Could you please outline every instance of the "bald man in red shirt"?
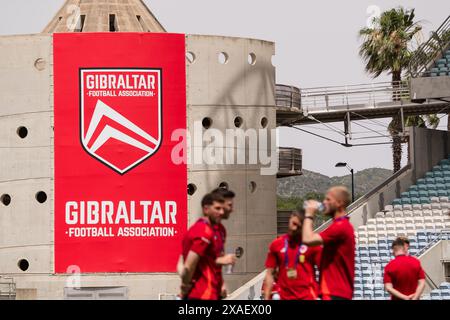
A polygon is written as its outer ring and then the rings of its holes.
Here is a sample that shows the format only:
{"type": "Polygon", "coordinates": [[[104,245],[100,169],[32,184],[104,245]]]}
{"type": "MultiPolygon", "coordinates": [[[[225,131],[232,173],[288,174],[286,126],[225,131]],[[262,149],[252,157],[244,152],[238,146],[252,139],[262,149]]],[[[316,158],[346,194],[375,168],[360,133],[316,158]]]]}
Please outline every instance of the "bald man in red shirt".
{"type": "Polygon", "coordinates": [[[355,267],[355,241],[354,230],[347,215],[346,209],[350,203],[350,195],[346,187],[333,187],[327,193],[323,203],[324,207],[324,214],[331,216],[333,220],[331,225],[327,229],[320,233],[313,232],[313,223],[314,217],[318,209],[318,201],[308,201],[306,205],[306,213],[305,220],[303,224],[303,243],[309,246],[318,246],[323,245],[322,256],[320,264],[320,276],[319,289],[322,300],[350,300],[353,298],[355,267]]]}
{"type": "Polygon", "coordinates": [[[417,258],[408,255],[409,241],[406,237],[399,237],[392,243],[392,248],[395,258],[385,267],[384,278],[385,289],[391,294],[391,300],[419,300],[425,287],[425,274],[420,262],[417,258]]]}

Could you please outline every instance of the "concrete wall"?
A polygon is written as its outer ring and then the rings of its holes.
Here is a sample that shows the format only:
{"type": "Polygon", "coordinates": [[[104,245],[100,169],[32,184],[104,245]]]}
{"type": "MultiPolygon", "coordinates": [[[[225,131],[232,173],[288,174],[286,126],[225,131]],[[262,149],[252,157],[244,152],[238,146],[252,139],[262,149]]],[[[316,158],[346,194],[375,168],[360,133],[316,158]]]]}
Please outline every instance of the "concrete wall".
{"type": "MultiPolygon", "coordinates": [[[[420,258],[421,263],[429,278],[433,281],[436,286],[438,286],[445,281],[445,271],[443,265],[443,261],[450,261],[450,241],[440,241],[437,243],[423,254],[420,258]]],[[[428,278],[425,293],[429,293],[433,288],[428,278]]]]}
{"type": "Polygon", "coordinates": [[[441,76],[437,77],[430,77],[412,78],[410,84],[411,99],[413,100],[421,99],[446,98],[450,97],[450,76],[441,76]]]}
{"type": "MultiPolygon", "coordinates": [[[[52,37],[48,35],[0,36],[0,195],[7,194],[11,196],[11,203],[7,206],[0,203],[0,275],[13,277],[17,287],[18,298],[62,299],[68,276],[54,275],[53,238],[54,227],[53,204],[53,98],[52,37]],[[41,205],[35,198],[38,191],[44,191],[49,198],[41,205]],[[28,136],[23,139],[18,136],[17,129],[22,126],[28,128],[28,136]],[[29,263],[29,270],[20,271],[18,262],[25,258],[29,263]]],[[[261,118],[268,118],[268,129],[274,129],[276,120],[275,103],[275,69],[271,63],[274,52],[274,43],[248,39],[205,36],[187,36],[187,50],[195,54],[195,62],[187,64],[188,129],[192,130],[195,121],[208,117],[213,120],[212,129],[223,131],[227,128],[234,128],[234,119],[238,116],[242,118],[244,130],[251,128],[261,129],[261,118]],[[219,63],[217,55],[224,51],[229,58],[226,64],[219,63]],[[248,63],[248,56],[251,52],[256,59],[254,64],[248,63]]],[[[232,291],[263,270],[264,257],[269,243],[276,235],[276,175],[261,176],[260,165],[199,165],[188,165],[188,183],[196,184],[197,192],[188,198],[189,220],[190,225],[200,216],[200,200],[205,193],[225,182],[236,192],[237,196],[234,216],[226,224],[229,234],[226,250],[232,253],[236,247],[243,247],[246,253],[236,266],[233,274],[226,277],[232,291]]],[[[159,294],[174,294],[178,292],[179,280],[176,274],[163,274],[91,275],[81,275],[81,286],[86,287],[100,287],[127,286],[130,299],[157,299],[159,294]]]]}
{"type": "MultiPolygon", "coordinates": [[[[194,35],[187,38],[187,51],[193,54],[195,61],[187,64],[188,86],[188,130],[193,133],[194,122],[201,122],[206,116],[212,120],[211,130],[218,130],[223,133],[228,129],[235,129],[234,119],[240,116],[243,120],[242,130],[255,129],[262,129],[261,120],[265,117],[268,121],[268,129],[276,129],[275,92],[275,69],[271,62],[274,51],[273,43],[258,40],[194,35]],[[229,58],[225,64],[219,63],[218,56],[222,52],[229,58]],[[252,52],[256,60],[254,66],[248,62],[248,56],[252,52]]],[[[189,200],[190,223],[194,223],[201,213],[200,201],[203,195],[223,182],[227,183],[232,190],[236,192],[235,211],[230,220],[224,223],[228,230],[226,252],[234,252],[235,248],[240,247],[244,248],[244,255],[236,265],[232,276],[226,276],[231,291],[235,289],[253,276],[263,270],[265,254],[268,244],[276,235],[276,175],[261,175],[261,165],[255,164],[248,165],[249,151],[248,145],[244,151],[235,145],[234,151],[246,152],[246,165],[240,164],[193,164],[189,166],[188,181],[197,187],[197,191],[189,200]],[[251,183],[256,183],[256,189],[252,192],[251,183]]],[[[190,155],[193,160],[194,153],[206,145],[205,141],[201,146],[194,142],[190,155]]]]}

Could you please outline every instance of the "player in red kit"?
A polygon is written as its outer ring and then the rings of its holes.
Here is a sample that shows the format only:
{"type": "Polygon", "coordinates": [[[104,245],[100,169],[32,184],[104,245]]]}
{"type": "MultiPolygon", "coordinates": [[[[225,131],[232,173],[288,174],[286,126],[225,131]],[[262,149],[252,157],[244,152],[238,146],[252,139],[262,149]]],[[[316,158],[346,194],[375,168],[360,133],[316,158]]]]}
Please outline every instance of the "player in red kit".
{"type": "Polygon", "coordinates": [[[180,294],[183,299],[202,300],[218,300],[220,296],[219,281],[216,270],[217,270],[216,261],[217,255],[214,238],[214,226],[218,224],[224,212],[224,199],[220,194],[206,194],[201,202],[204,217],[200,218],[188,231],[183,239],[182,246],[182,253],[184,261],[180,276],[182,281],[180,294]]]}
{"type": "Polygon", "coordinates": [[[350,196],[348,190],[344,187],[333,187],[327,193],[324,202],[324,214],[331,216],[333,220],[331,225],[327,229],[320,233],[314,233],[313,228],[313,224],[314,216],[317,211],[318,205],[317,201],[308,201],[306,205],[306,211],[305,220],[303,224],[303,243],[310,246],[316,246],[323,245],[322,256],[320,266],[320,279],[319,284],[320,290],[320,295],[323,300],[350,300],[353,298],[355,267],[355,241],[354,230],[347,215],[346,209],[350,202],[350,196]]]}
{"type": "Polygon", "coordinates": [[[399,237],[393,242],[392,247],[393,253],[395,257],[385,268],[384,275],[384,280],[385,288],[391,295],[391,300],[419,300],[422,293],[425,287],[425,274],[420,262],[417,258],[408,255],[409,241],[406,237],[399,237]]]}
{"type": "Polygon", "coordinates": [[[235,193],[233,191],[223,188],[218,188],[212,191],[212,193],[216,193],[220,195],[224,198],[224,213],[221,218],[218,224],[214,225],[213,229],[215,233],[215,242],[216,252],[218,257],[216,260],[217,267],[216,272],[219,279],[220,297],[222,299],[226,298],[228,294],[226,286],[224,281],[222,272],[223,266],[230,265],[234,265],[237,259],[235,254],[225,254],[225,246],[227,233],[222,221],[229,219],[231,214],[233,211],[233,201],[235,197],[235,193]]]}
{"type": "Polygon", "coordinates": [[[316,300],[318,297],[318,285],[315,278],[315,271],[314,267],[320,265],[321,247],[309,247],[302,243],[302,225],[305,215],[303,211],[292,213],[289,220],[288,233],[274,240],[270,245],[266,261],[266,274],[264,286],[264,296],[265,300],[270,300],[273,292],[274,274],[277,270],[278,276],[277,283],[279,287],[279,293],[281,300],[316,300]]]}

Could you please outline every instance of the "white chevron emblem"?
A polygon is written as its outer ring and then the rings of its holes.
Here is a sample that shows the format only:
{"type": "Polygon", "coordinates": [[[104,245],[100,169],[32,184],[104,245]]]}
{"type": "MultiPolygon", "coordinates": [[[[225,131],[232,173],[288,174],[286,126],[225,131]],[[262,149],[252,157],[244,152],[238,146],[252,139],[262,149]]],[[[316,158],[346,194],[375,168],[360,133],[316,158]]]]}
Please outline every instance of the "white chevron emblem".
{"type": "MultiPolygon", "coordinates": [[[[158,145],[158,141],[150,135],[133,123],[108,106],[100,100],[98,100],[93,116],[89,125],[87,133],[83,140],[83,142],[86,146],[90,144],[93,135],[103,117],[111,119],[132,131],[154,145],[158,145]]],[[[118,140],[148,152],[151,153],[155,150],[126,134],[116,129],[106,125],[88,150],[94,153],[107,142],[110,138],[114,138],[118,140]]]]}
{"type": "MultiPolygon", "coordinates": [[[[160,70],[131,70],[113,69],[105,70],[100,69],[96,70],[81,70],[81,78],[82,98],[80,102],[81,106],[81,139],[84,149],[90,154],[119,173],[123,174],[135,167],[156,152],[160,146],[162,133],[161,124],[161,103],[160,80],[160,70]],[[95,79],[92,74],[96,75],[101,72],[105,74],[102,79],[113,80],[123,74],[134,73],[157,79],[157,88],[146,88],[134,91],[139,93],[143,91],[147,94],[142,98],[129,97],[116,99],[112,98],[101,99],[92,97],[93,89],[85,87],[85,78],[95,79]],[[117,110],[105,103],[105,99],[109,101],[113,100],[117,110]],[[123,113],[128,114],[130,109],[130,117],[139,117],[133,121],[123,113]],[[145,129],[135,123],[136,121],[147,126],[145,129]],[[85,119],[86,114],[92,114],[91,119],[85,119]],[[149,121],[141,121],[146,118],[149,121]]],[[[108,91],[103,91],[113,97],[119,96],[120,90],[114,88],[108,91]]]]}

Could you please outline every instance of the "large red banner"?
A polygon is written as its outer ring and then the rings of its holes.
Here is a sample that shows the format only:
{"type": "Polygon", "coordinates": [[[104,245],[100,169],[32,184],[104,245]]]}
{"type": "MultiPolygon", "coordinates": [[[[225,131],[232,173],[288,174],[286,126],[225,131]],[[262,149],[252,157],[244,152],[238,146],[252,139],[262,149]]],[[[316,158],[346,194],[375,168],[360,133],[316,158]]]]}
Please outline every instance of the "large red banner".
{"type": "Polygon", "coordinates": [[[54,34],[55,210],[55,273],[65,273],[78,268],[83,273],[112,272],[175,272],[181,238],[187,227],[187,168],[185,164],[174,164],[171,158],[172,149],[178,143],[170,141],[173,130],[186,129],[185,36],[177,34],[130,33],[93,33],[81,34],[54,34]]]}

